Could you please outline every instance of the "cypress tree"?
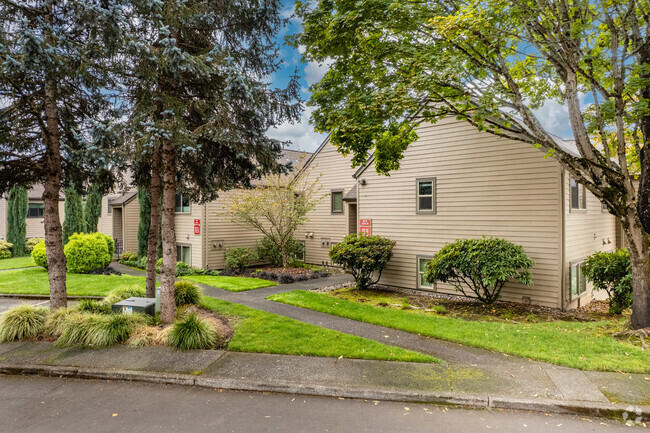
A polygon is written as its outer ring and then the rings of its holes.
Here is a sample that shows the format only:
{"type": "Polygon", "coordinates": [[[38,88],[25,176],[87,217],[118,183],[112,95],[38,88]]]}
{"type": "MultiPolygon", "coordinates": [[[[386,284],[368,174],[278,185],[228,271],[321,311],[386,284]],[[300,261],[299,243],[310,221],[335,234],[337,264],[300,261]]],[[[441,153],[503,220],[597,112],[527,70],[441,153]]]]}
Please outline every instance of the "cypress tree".
{"type": "Polygon", "coordinates": [[[65,217],[63,225],[63,245],[67,244],[70,236],[75,233],[82,233],[86,232],[86,226],[83,213],[83,204],[81,196],[74,188],[65,188],[65,198],[64,211],[65,217]]]}
{"type": "Polygon", "coordinates": [[[140,207],[139,217],[138,238],[138,249],[137,253],[139,257],[147,256],[150,224],[151,222],[151,197],[148,188],[139,185],[137,194],[140,207]]]}
{"type": "Polygon", "coordinates": [[[101,215],[102,207],[102,195],[97,185],[93,183],[86,197],[86,201],[83,212],[85,223],[86,232],[91,233],[97,232],[98,222],[101,215]]]}
{"type": "Polygon", "coordinates": [[[11,188],[8,193],[7,236],[7,241],[13,244],[12,251],[13,256],[22,256],[26,254],[26,219],[29,207],[28,200],[28,189],[23,186],[16,186],[11,188]]]}

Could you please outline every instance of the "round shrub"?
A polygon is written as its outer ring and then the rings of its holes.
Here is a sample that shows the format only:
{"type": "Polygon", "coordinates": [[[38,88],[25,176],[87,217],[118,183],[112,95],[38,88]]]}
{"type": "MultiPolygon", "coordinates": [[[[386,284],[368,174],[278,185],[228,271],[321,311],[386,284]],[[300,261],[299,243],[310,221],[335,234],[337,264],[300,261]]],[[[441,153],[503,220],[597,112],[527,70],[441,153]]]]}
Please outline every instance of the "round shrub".
{"type": "Polygon", "coordinates": [[[48,268],[45,242],[41,241],[33,247],[31,255],[33,260],[36,265],[42,267],[46,269],[48,268]]]}
{"type": "Polygon", "coordinates": [[[200,302],[201,292],[199,287],[195,284],[189,281],[185,280],[178,280],[174,285],[175,293],[174,291],[175,302],[176,306],[190,305],[196,305],[200,302]]]}
{"type": "Polygon", "coordinates": [[[511,278],[517,280],[524,285],[532,285],[532,276],[530,269],[534,263],[526,254],[523,248],[504,239],[489,237],[485,237],[478,239],[460,239],[446,245],[426,264],[425,278],[428,283],[444,282],[452,284],[456,290],[467,296],[466,289],[471,290],[481,302],[489,304],[499,299],[501,290],[506,281],[511,278]]]}
{"type": "Polygon", "coordinates": [[[34,237],[36,238],[29,238],[26,243],[26,252],[31,253],[34,247],[34,246],[43,241],[44,241],[44,238],[40,238],[34,237]]]}
{"type": "Polygon", "coordinates": [[[360,234],[350,234],[345,237],[343,241],[330,248],[329,255],[333,262],[340,265],[346,270],[350,271],[355,279],[357,289],[366,289],[380,280],[381,273],[391,258],[395,242],[379,236],[368,236],[360,234]],[[373,273],[378,272],[377,278],[373,281],[373,273]]]}
{"type": "Polygon", "coordinates": [[[13,246],[13,244],[3,240],[0,240],[0,259],[7,259],[12,257],[12,253],[11,249],[13,246]]]}
{"type": "Polygon", "coordinates": [[[177,321],[173,324],[168,339],[169,345],[182,350],[207,349],[213,349],[220,337],[215,327],[211,322],[197,317],[194,313],[190,313],[186,318],[177,321]]]}
{"type": "Polygon", "coordinates": [[[583,272],[587,280],[593,283],[595,290],[605,290],[609,296],[609,312],[612,314],[621,314],[624,310],[632,305],[633,290],[632,283],[631,261],[627,249],[620,249],[614,252],[607,252],[599,251],[586,258],[583,268],[583,272]]]}
{"type": "Polygon", "coordinates": [[[36,337],[42,332],[49,313],[49,309],[45,307],[37,307],[29,305],[21,305],[10,309],[0,316],[0,342],[6,342],[36,337]]]}
{"type": "Polygon", "coordinates": [[[108,254],[108,247],[105,239],[95,234],[78,234],[76,233],[70,236],[68,243],[64,246],[64,252],[67,262],[67,270],[72,273],[85,274],[89,273],[91,270],[107,266],[110,262],[106,263],[108,254]]]}
{"type": "Polygon", "coordinates": [[[252,248],[240,247],[232,248],[226,251],[225,256],[225,266],[227,269],[238,270],[243,270],[259,260],[256,250],[252,248]]]}
{"type": "Polygon", "coordinates": [[[115,243],[114,244],[114,239],[110,236],[100,232],[96,232],[91,235],[99,239],[105,241],[107,248],[107,253],[104,260],[104,265],[101,267],[108,267],[113,260],[115,243]]]}

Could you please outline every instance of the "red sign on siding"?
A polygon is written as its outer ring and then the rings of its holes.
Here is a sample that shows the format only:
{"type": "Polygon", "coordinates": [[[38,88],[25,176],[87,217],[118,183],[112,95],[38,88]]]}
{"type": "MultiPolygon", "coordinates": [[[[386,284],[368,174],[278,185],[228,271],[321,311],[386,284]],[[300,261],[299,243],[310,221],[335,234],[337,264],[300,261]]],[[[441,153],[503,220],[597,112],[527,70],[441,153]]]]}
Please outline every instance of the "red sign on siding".
{"type": "Polygon", "coordinates": [[[360,227],[359,231],[360,233],[361,234],[369,236],[371,235],[371,227],[360,227]]]}
{"type": "Polygon", "coordinates": [[[195,219],[194,222],[195,225],[200,225],[200,219],[195,219]]]}
{"type": "Polygon", "coordinates": [[[198,225],[194,225],[194,234],[196,235],[200,235],[201,229],[200,230],[200,225],[196,224],[198,225]]]}
{"type": "Polygon", "coordinates": [[[360,219],[359,222],[360,227],[371,227],[371,219],[360,219]]]}

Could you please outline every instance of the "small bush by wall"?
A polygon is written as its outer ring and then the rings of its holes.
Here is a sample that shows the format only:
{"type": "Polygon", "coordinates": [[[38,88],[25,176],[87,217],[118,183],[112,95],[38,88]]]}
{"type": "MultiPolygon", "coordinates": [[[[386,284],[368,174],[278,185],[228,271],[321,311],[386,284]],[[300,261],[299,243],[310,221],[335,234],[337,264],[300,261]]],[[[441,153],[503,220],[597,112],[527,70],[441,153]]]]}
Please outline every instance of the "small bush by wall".
{"type": "MultiPolygon", "coordinates": [[[[282,255],[278,246],[272,242],[266,235],[262,240],[260,245],[257,250],[258,256],[260,261],[268,262],[272,265],[277,267],[282,266],[282,255]]],[[[305,248],[303,244],[292,237],[287,243],[287,253],[292,261],[296,261],[298,257],[303,257],[305,248]]]]}
{"type": "Polygon", "coordinates": [[[351,272],[355,279],[356,285],[358,289],[366,289],[380,280],[381,273],[391,258],[395,242],[389,239],[378,236],[369,236],[358,234],[350,234],[344,238],[344,240],[333,246],[330,250],[329,255],[333,262],[340,265],[345,269],[351,272]],[[377,277],[373,281],[373,274],[378,273],[377,277]]]}
{"type": "Polygon", "coordinates": [[[12,257],[12,254],[11,249],[13,246],[13,244],[3,240],[0,240],[0,259],[7,259],[12,257]]]}
{"type": "Polygon", "coordinates": [[[33,260],[36,265],[42,267],[46,269],[48,268],[46,253],[45,241],[41,241],[33,247],[31,255],[33,260]]]}
{"type": "Polygon", "coordinates": [[[225,266],[227,269],[238,270],[242,270],[252,265],[259,260],[256,249],[243,247],[239,247],[235,248],[232,248],[226,251],[225,256],[225,266]]]}
{"type": "Polygon", "coordinates": [[[632,281],[631,263],[628,251],[625,249],[620,249],[614,252],[597,252],[588,257],[584,262],[583,272],[587,280],[593,283],[595,290],[605,290],[609,296],[609,311],[613,314],[621,314],[624,310],[632,305],[633,290],[632,281]]]}

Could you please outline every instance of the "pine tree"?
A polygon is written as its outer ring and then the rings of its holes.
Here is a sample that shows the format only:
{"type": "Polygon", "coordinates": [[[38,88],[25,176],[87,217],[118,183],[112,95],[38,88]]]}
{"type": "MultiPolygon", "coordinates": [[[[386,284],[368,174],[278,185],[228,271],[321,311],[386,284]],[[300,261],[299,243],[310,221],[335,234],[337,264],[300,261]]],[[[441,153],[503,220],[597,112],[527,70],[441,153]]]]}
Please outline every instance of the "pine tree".
{"type": "Polygon", "coordinates": [[[230,0],[215,2],[164,0],[159,2],[139,2],[135,5],[138,15],[134,22],[141,40],[132,44],[134,82],[130,87],[133,111],[131,116],[132,126],[136,134],[134,140],[144,153],[151,156],[159,150],[161,155],[162,187],[162,226],[163,260],[161,272],[161,321],[171,322],[175,315],[173,284],[175,279],[176,247],[174,214],[176,192],[182,190],[192,201],[199,202],[216,198],[218,191],[238,186],[249,186],[252,181],[271,171],[282,171],[277,161],[283,143],[265,136],[268,129],[283,122],[297,120],[301,108],[297,78],[293,77],[286,89],[269,89],[269,76],[279,68],[276,37],[287,21],[279,15],[283,6],[281,1],[245,2],[230,0]]]}
{"type": "Polygon", "coordinates": [[[13,256],[22,256],[26,254],[26,219],[29,207],[28,198],[28,189],[23,186],[17,185],[10,189],[8,195],[7,230],[7,241],[13,244],[12,251],[13,256]]]}
{"type": "Polygon", "coordinates": [[[90,188],[86,198],[86,202],[83,211],[86,232],[91,233],[97,232],[98,223],[102,210],[102,194],[99,188],[95,183],[90,188]]]}
{"type": "Polygon", "coordinates": [[[63,243],[64,245],[68,243],[69,237],[75,233],[86,233],[86,225],[83,212],[83,204],[81,196],[74,188],[65,188],[65,196],[64,211],[65,217],[63,225],[63,243]]]}
{"type": "Polygon", "coordinates": [[[140,207],[139,217],[138,238],[138,249],[137,253],[139,257],[147,256],[148,245],[151,216],[151,197],[147,188],[139,185],[137,195],[140,207]]]}
{"type": "Polygon", "coordinates": [[[50,307],[55,308],[66,306],[66,260],[63,252],[62,229],[58,207],[63,178],[69,184],[83,185],[91,178],[107,189],[115,180],[108,169],[116,164],[121,136],[113,127],[120,114],[115,112],[114,105],[118,87],[111,72],[125,62],[117,55],[124,46],[125,10],[120,0],[66,0],[56,1],[36,0],[31,1],[4,1],[0,2],[0,114],[0,192],[5,192],[14,184],[29,184],[38,179],[43,181],[44,225],[50,288],[50,307]]]}

